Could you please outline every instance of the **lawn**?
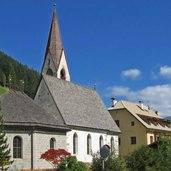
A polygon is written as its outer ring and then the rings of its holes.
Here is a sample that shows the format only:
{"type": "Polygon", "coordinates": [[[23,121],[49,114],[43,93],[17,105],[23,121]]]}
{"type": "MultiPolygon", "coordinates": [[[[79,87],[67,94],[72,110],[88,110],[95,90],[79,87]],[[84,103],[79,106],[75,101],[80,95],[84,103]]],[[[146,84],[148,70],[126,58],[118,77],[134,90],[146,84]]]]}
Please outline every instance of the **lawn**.
{"type": "Polygon", "coordinates": [[[3,94],[8,91],[8,88],[7,88],[0,86],[0,95],[3,94]]]}

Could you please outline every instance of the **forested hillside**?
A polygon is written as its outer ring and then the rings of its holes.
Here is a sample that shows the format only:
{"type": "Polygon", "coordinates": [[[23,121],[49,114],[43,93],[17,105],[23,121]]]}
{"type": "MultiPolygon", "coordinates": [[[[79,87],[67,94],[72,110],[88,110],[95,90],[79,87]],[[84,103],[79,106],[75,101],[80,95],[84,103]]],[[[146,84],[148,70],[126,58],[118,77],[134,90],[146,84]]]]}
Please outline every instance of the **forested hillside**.
{"type": "Polygon", "coordinates": [[[0,85],[4,86],[18,90],[23,91],[28,95],[33,98],[37,87],[40,75],[37,71],[31,68],[30,68],[26,65],[24,65],[15,60],[11,57],[4,53],[5,52],[0,51],[0,85]]]}

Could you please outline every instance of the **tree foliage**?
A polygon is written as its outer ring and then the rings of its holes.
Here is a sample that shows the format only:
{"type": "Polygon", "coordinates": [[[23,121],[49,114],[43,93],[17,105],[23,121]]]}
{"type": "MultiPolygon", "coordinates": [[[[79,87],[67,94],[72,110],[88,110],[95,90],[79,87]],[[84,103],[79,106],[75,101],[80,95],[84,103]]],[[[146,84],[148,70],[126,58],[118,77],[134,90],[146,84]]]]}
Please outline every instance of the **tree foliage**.
{"type": "Polygon", "coordinates": [[[0,85],[5,86],[18,90],[23,91],[28,95],[33,98],[37,87],[40,75],[36,70],[28,68],[28,66],[20,63],[4,53],[0,51],[0,85]]]}
{"type": "Polygon", "coordinates": [[[93,170],[91,171],[127,171],[126,163],[123,157],[119,156],[116,156],[115,153],[111,153],[108,158],[104,161],[104,170],[103,170],[102,165],[103,160],[98,153],[97,154],[93,154],[93,159],[91,169],[93,170]]]}
{"type": "Polygon", "coordinates": [[[8,166],[13,162],[11,161],[10,160],[11,156],[10,155],[10,149],[8,144],[7,143],[7,139],[3,124],[3,118],[1,114],[0,116],[0,167],[2,171],[4,171],[8,169],[8,166]]]}
{"type": "Polygon", "coordinates": [[[143,146],[126,157],[126,161],[128,166],[128,169],[131,171],[140,171],[138,170],[145,171],[157,171],[155,170],[164,171],[170,171],[171,169],[171,139],[165,137],[165,138],[158,139],[160,140],[155,144],[157,144],[156,148],[152,148],[148,146],[143,146]]]}
{"type": "Polygon", "coordinates": [[[76,157],[74,156],[70,156],[66,158],[60,163],[58,164],[60,165],[57,165],[56,171],[88,171],[88,169],[84,163],[82,162],[77,161],[76,157]]]}
{"type": "Polygon", "coordinates": [[[67,157],[71,155],[70,153],[63,149],[59,149],[57,150],[53,149],[49,149],[49,150],[42,154],[41,157],[41,158],[46,160],[47,161],[52,165],[54,166],[52,167],[55,167],[67,157]]]}

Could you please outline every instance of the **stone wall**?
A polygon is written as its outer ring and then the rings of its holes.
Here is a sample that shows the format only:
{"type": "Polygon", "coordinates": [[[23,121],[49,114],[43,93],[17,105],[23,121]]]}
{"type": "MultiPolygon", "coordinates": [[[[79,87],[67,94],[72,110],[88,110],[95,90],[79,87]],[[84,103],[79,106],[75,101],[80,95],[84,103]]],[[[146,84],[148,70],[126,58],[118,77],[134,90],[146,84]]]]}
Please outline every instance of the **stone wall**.
{"type": "MultiPolygon", "coordinates": [[[[17,132],[15,133],[7,133],[7,135],[9,146],[11,150],[11,160],[14,160],[13,164],[10,166],[9,171],[17,171],[23,169],[27,169],[31,168],[31,136],[28,132],[22,133],[17,132]],[[15,136],[17,136],[21,137],[22,141],[22,158],[13,158],[13,140],[15,136]]],[[[43,132],[37,132],[33,133],[33,168],[37,169],[41,169],[52,168],[52,165],[51,165],[46,161],[44,159],[40,159],[41,155],[42,154],[49,149],[50,149],[50,139],[53,138],[56,140],[56,149],[60,148],[61,149],[66,149],[66,137],[65,133],[55,132],[43,132]]]]}

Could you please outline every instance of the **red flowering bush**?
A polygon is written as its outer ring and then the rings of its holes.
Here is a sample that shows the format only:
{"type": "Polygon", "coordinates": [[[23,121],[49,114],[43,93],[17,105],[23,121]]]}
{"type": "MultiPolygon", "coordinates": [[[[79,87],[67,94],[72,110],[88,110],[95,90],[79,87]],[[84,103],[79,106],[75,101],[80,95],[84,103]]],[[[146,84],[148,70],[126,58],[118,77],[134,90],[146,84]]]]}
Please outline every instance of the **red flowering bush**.
{"type": "Polygon", "coordinates": [[[41,155],[41,159],[44,159],[50,163],[54,166],[55,166],[57,165],[67,157],[71,155],[70,153],[63,149],[57,149],[59,150],[52,149],[50,149],[41,155]]]}

